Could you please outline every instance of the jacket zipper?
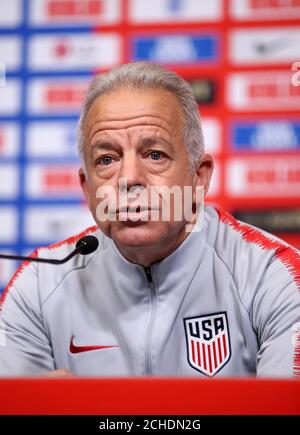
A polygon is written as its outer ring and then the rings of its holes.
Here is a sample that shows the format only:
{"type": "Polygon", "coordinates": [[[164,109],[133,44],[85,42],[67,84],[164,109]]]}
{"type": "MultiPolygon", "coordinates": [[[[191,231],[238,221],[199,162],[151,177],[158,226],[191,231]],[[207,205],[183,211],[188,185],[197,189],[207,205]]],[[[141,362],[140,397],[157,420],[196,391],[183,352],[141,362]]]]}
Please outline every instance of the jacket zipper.
{"type": "Polygon", "coordinates": [[[151,270],[151,267],[144,267],[144,268],[148,282],[151,283],[153,282],[151,270]]]}
{"type": "Polygon", "coordinates": [[[151,343],[154,324],[155,319],[157,312],[157,297],[156,288],[154,283],[152,274],[151,267],[144,267],[149,286],[148,284],[150,299],[150,320],[148,325],[146,337],[145,354],[145,375],[153,374],[153,371],[151,355],[151,343]]]}

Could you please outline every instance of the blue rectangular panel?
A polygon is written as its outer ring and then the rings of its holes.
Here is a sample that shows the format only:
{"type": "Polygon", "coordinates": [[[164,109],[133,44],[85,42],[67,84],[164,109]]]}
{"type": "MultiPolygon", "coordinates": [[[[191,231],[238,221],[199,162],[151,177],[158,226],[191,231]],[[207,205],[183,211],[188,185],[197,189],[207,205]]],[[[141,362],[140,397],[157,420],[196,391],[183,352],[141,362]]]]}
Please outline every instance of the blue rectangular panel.
{"type": "Polygon", "coordinates": [[[219,58],[219,51],[218,47],[219,43],[219,37],[214,33],[212,34],[190,35],[187,34],[183,35],[179,34],[173,35],[164,35],[144,37],[136,37],[133,41],[133,58],[136,60],[142,60],[162,63],[167,64],[187,64],[216,63],[219,58]]]}
{"type": "Polygon", "coordinates": [[[300,121],[284,120],[263,120],[265,121],[249,122],[234,122],[231,127],[231,143],[234,150],[260,151],[265,152],[269,151],[273,152],[280,151],[291,151],[300,149],[300,121]]]}

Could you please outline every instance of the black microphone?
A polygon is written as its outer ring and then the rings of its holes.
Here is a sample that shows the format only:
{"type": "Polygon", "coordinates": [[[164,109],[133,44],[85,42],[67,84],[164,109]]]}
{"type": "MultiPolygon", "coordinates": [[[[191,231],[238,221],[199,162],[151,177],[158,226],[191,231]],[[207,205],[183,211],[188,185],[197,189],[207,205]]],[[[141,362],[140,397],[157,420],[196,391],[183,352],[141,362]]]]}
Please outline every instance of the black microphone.
{"type": "Polygon", "coordinates": [[[31,261],[45,263],[55,264],[57,265],[65,263],[77,254],[86,255],[91,253],[95,251],[98,247],[99,243],[96,237],[91,235],[87,235],[78,240],[76,244],[76,248],[66,257],[60,260],[56,259],[50,259],[34,257],[21,256],[4,254],[0,254],[0,258],[16,260],[31,261]]]}

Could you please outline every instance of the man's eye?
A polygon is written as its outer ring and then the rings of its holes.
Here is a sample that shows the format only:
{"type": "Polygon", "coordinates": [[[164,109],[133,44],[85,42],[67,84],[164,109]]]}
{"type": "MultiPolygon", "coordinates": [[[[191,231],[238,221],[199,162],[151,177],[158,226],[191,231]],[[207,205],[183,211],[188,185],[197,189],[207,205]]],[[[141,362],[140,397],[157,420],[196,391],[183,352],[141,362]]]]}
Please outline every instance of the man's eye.
{"type": "Polygon", "coordinates": [[[106,165],[107,165],[111,164],[113,160],[112,157],[108,156],[104,156],[102,157],[97,160],[97,164],[106,165]]]}
{"type": "Polygon", "coordinates": [[[153,151],[148,155],[150,156],[152,160],[161,160],[159,159],[164,156],[163,155],[161,152],[157,151],[153,151]]]}

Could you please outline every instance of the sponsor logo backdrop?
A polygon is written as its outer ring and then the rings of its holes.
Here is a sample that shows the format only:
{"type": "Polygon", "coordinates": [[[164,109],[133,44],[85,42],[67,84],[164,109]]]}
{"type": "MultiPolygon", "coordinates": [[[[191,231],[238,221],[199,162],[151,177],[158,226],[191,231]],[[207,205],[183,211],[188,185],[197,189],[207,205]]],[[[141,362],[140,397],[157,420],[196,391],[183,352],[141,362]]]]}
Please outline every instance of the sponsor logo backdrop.
{"type": "MultiPolygon", "coordinates": [[[[91,76],[115,65],[135,59],[159,62],[179,73],[191,83],[201,110],[207,151],[215,156],[216,168],[208,200],[253,223],[258,223],[300,248],[299,228],[300,192],[300,5],[299,0],[144,0],[0,0],[0,72],[6,71],[6,80],[0,79],[0,252],[29,253],[34,247],[67,237],[93,223],[82,196],[77,180],[79,162],[76,151],[76,124],[83,95],[91,76]]],[[[0,261],[0,291],[4,287],[16,264],[0,261]]]]}

